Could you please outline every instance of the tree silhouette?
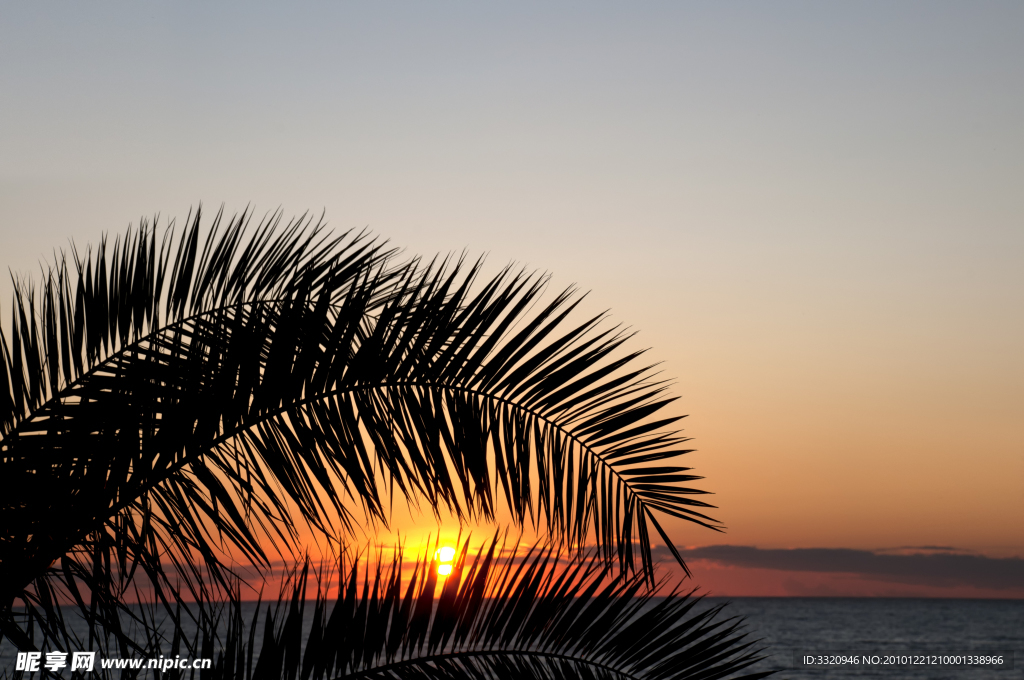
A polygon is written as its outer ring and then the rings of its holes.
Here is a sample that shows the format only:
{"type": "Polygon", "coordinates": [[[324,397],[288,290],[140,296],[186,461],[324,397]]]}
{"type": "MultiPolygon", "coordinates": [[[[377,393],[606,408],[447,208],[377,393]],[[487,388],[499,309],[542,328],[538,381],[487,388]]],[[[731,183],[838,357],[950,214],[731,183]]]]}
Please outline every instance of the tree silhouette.
{"type": "MultiPolygon", "coordinates": [[[[606,325],[604,315],[571,322],[581,296],[570,288],[544,303],[545,277],[508,268],[484,280],[479,261],[407,259],[363,233],[333,236],[308,216],[283,224],[278,213],[255,223],[248,211],[229,220],[218,212],[204,236],[198,209],[180,232],[147,224],[97,248],[61,256],[38,284],[16,280],[10,325],[0,336],[0,487],[6,531],[0,539],[0,625],[19,648],[73,641],[57,603],[71,597],[89,623],[88,645],[112,639],[122,654],[153,648],[157,628],[125,603],[144,586],[154,603],[173,613],[180,639],[182,606],[197,628],[193,652],[219,649],[222,677],[373,676],[378,661],[412,649],[457,619],[458,643],[482,654],[504,635],[505,656],[451,665],[440,658],[455,651],[455,637],[431,646],[432,662],[389,666],[390,677],[532,677],[578,677],[585,665],[597,677],[674,677],[699,667],[696,677],[721,677],[755,660],[733,627],[669,626],[673,634],[642,653],[613,636],[642,619],[628,595],[655,592],[651,531],[658,533],[685,571],[686,566],[657,517],[664,514],[715,529],[689,468],[679,465],[685,439],[672,429],[679,416],[661,415],[672,398],[639,353],[622,351],[630,333],[606,325]],[[518,526],[534,525],[566,553],[560,561],[540,547],[538,559],[493,567],[493,545],[479,554],[467,579],[449,577],[435,602],[435,584],[422,578],[401,594],[396,561],[361,597],[340,597],[329,619],[392,622],[387,636],[363,640],[362,662],[343,661],[326,619],[314,623],[306,655],[319,648],[320,660],[299,664],[296,650],[274,656],[282,640],[292,641],[304,594],[294,592],[288,613],[269,618],[261,652],[240,637],[218,633],[214,602],[241,599],[233,558],[269,570],[274,554],[298,555],[301,524],[331,539],[341,557],[356,525],[387,526],[394,498],[466,521],[489,520],[503,507],[518,526]],[[593,658],[618,644],[619,662],[552,666],[551,643],[567,659],[593,658]],[[662,668],[655,658],[671,643],[694,651],[662,668]],[[240,667],[229,660],[243,647],[261,661],[240,667]],[[586,632],[598,613],[617,628],[586,632]],[[125,616],[143,628],[144,640],[124,628],[125,616]],[[359,614],[372,601],[390,613],[359,614]],[[270,659],[293,660],[272,672],[270,659]],[[573,608],[582,596],[597,604],[573,608]],[[563,580],[557,564],[577,576],[563,580]]],[[[659,608],[656,616],[683,615],[693,603],[685,597],[659,608]]]]}

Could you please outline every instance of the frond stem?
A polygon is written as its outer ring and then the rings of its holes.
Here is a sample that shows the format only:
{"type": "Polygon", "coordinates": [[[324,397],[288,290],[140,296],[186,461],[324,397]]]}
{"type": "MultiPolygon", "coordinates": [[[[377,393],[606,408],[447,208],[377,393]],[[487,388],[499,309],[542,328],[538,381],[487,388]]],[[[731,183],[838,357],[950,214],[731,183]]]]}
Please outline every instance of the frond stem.
{"type": "Polygon", "coordinates": [[[592,455],[598,460],[624,484],[628,487],[629,483],[622,476],[602,455],[561,424],[531,408],[497,395],[467,387],[438,383],[413,381],[411,382],[387,382],[370,385],[356,385],[323,392],[313,397],[297,400],[286,406],[267,412],[258,422],[248,423],[245,427],[223,435],[212,442],[209,448],[213,448],[247,430],[264,420],[270,419],[297,408],[335,396],[360,390],[376,390],[389,388],[412,387],[426,389],[437,389],[471,394],[504,404],[529,415],[551,426],[592,455]]]}

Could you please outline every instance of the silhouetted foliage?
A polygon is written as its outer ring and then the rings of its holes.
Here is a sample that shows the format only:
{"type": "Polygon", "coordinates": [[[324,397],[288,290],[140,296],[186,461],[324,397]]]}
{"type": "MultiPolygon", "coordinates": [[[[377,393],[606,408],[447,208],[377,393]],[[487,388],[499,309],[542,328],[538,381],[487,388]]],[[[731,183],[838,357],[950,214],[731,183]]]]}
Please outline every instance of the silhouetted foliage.
{"type": "MultiPolygon", "coordinates": [[[[279,678],[367,678],[508,679],[719,678],[731,675],[759,659],[738,628],[738,621],[720,617],[721,605],[702,608],[694,592],[662,594],[660,586],[652,589],[642,576],[611,573],[603,560],[575,555],[565,559],[550,548],[535,548],[520,556],[506,549],[495,538],[467,560],[469,541],[462,545],[450,576],[438,577],[435,564],[426,554],[414,563],[411,576],[403,577],[401,552],[390,563],[360,564],[358,559],[342,560],[334,604],[320,588],[315,600],[305,600],[310,563],[294,576],[291,597],[267,608],[263,622],[258,615],[247,623],[237,614],[221,647],[231,651],[219,657],[212,677],[279,678]],[[247,642],[259,627],[264,630],[258,663],[253,668],[247,642]]],[[[321,588],[329,578],[313,574],[321,588]]],[[[749,680],[767,675],[759,673],[741,676],[749,680]]]]}
{"type": "Polygon", "coordinates": [[[628,332],[604,327],[603,316],[569,322],[580,297],[572,289],[541,302],[547,278],[507,268],[483,281],[479,262],[406,260],[365,234],[328,235],[321,224],[304,217],[282,227],[276,214],[251,227],[248,212],[227,221],[218,212],[204,237],[198,210],[179,233],[149,225],[53,264],[39,286],[17,280],[10,324],[0,338],[0,491],[5,532],[0,538],[0,621],[4,634],[23,649],[68,635],[57,605],[62,594],[76,602],[94,637],[113,640],[124,655],[156,645],[150,624],[124,603],[141,589],[167,612],[180,612],[183,601],[211,602],[239,590],[224,555],[231,551],[265,570],[275,553],[294,554],[301,522],[343,546],[356,524],[387,525],[393,497],[468,521],[491,518],[502,503],[518,525],[533,524],[580,560],[588,543],[625,591],[652,583],[651,529],[676,551],[656,516],[662,513],[715,529],[689,468],[678,465],[685,439],[671,428],[679,417],[659,415],[672,399],[637,352],[622,351],[628,332]],[[149,634],[143,641],[123,627],[127,616],[149,634]],[[27,620],[15,615],[15,601],[27,607],[27,620]]]}

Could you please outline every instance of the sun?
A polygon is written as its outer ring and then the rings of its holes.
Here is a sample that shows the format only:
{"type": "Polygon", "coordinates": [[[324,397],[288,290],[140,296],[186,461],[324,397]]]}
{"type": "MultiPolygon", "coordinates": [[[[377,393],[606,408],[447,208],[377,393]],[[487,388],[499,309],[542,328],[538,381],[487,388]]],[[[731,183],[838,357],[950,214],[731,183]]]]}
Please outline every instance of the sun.
{"type": "Polygon", "coordinates": [[[437,570],[438,576],[447,576],[452,573],[454,557],[456,552],[454,548],[449,546],[445,546],[435,551],[434,559],[438,563],[437,570]]]}

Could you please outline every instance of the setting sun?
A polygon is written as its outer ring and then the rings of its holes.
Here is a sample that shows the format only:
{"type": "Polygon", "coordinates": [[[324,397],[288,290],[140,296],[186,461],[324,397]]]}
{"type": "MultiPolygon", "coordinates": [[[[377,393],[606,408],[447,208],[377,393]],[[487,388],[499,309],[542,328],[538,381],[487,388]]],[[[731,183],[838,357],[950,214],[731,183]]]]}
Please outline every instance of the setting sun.
{"type": "Polygon", "coordinates": [[[434,557],[438,563],[437,572],[439,576],[447,576],[452,573],[453,565],[452,563],[455,556],[455,549],[449,546],[445,546],[436,551],[434,557]]]}

